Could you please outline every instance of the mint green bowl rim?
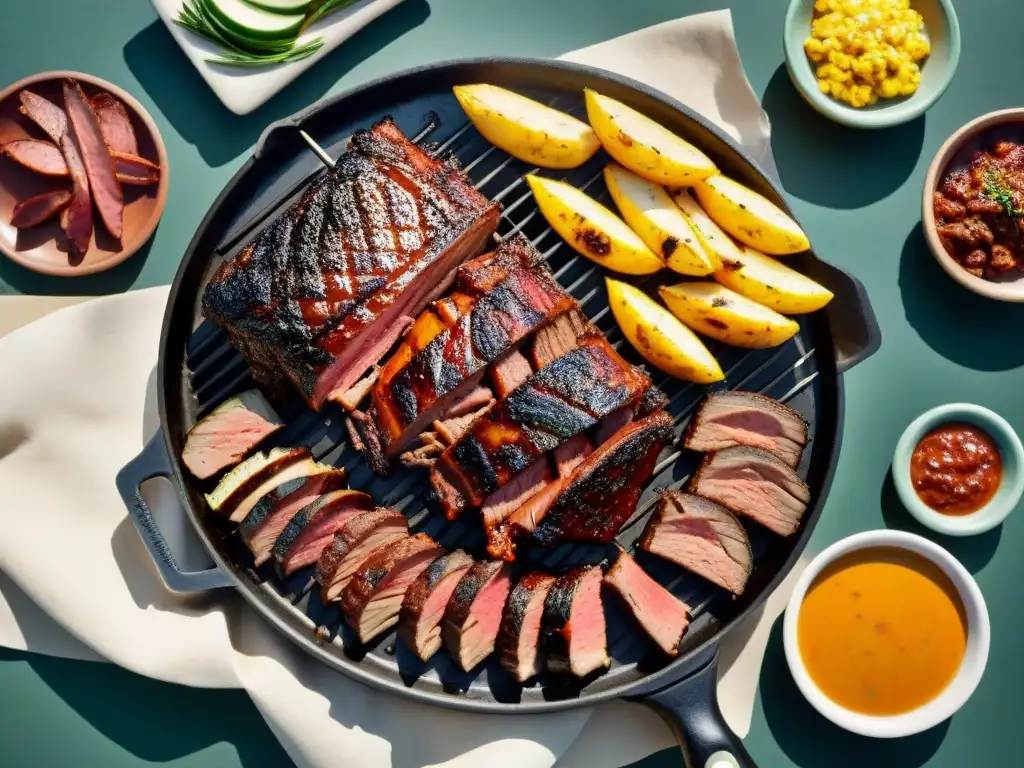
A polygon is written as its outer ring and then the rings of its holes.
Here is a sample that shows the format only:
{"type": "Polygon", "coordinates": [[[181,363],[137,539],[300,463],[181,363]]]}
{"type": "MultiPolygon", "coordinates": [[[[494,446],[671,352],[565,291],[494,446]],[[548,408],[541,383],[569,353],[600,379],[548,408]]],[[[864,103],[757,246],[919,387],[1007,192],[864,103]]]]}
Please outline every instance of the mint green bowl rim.
{"type": "Polygon", "coordinates": [[[958,66],[961,48],[961,37],[958,19],[951,0],[936,0],[947,20],[949,30],[947,66],[945,77],[927,93],[919,91],[912,96],[885,106],[867,110],[858,110],[841,104],[819,90],[810,63],[804,51],[802,41],[807,36],[807,32],[797,35],[794,30],[799,12],[808,4],[813,7],[814,0],[790,0],[786,15],[783,37],[786,65],[791,80],[799,93],[818,112],[838,123],[857,128],[878,129],[896,126],[910,121],[920,116],[941,97],[950,84],[958,66]]]}
{"type": "Polygon", "coordinates": [[[913,517],[932,530],[951,536],[965,536],[983,533],[1001,524],[1015,508],[1024,491],[1024,448],[1016,432],[1006,420],[991,410],[975,404],[963,403],[951,403],[932,408],[919,416],[907,427],[897,443],[892,464],[893,481],[902,504],[913,517]],[[910,460],[916,445],[927,432],[943,423],[966,422],[981,428],[996,442],[1003,464],[1002,483],[991,501],[976,512],[961,516],[945,515],[930,508],[919,498],[911,483],[910,472],[910,460]]]}

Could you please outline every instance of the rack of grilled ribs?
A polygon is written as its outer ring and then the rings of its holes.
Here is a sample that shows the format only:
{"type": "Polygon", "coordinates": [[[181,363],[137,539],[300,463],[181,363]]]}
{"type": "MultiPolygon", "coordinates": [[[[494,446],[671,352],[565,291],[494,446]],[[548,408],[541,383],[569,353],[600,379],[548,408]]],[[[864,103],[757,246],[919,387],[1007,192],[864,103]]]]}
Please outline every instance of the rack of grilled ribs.
{"type": "Polygon", "coordinates": [[[313,183],[297,203],[261,231],[249,244],[217,270],[203,294],[204,315],[225,328],[231,341],[247,359],[257,380],[277,392],[291,380],[313,409],[319,409],[329,397],[343,394],[388,351],[426,305],[447,291],[459,264],[484,250],[498,224],[499,208],[480,193],[453,161],[434,160],[410,141],[389,118],[367,130],[357,131],[336,166],[313,183]]]}
{"type": "Polygon", "coordinates": [[[528,336],[577,306],[575,299],[556,283],[535,247],[520,235],[502,242],[495,251],[467,262],[457,271],[454,293],[440,300],[421,314],[394,355],[387,361],[372,389],[372,406],[364,425],[374,432],[363,441],[370,464],[377,472],[386,473],[391,461],[412,445],[428,425],[439,420],[442,437],[452,438],[444,429],[465,427],[465,420],[452,425],[445,420],[462,418],[492,401],[492,394],[484,380],[489,366],[519,346],[528,336]]]}

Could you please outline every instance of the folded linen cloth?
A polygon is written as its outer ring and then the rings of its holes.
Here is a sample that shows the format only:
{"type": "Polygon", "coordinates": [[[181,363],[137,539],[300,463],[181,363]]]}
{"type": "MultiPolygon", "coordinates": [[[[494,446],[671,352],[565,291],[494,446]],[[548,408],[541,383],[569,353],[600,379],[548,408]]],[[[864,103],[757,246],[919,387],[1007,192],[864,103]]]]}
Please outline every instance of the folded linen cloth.
{"type": "MultiPolygon", "coordinates": [[[[165,590],[114,489],[113,477],[157,431],[154,365],[167,288],[157,288],[93,301],[56,312],[0,339],[0,369],[18,373],[0,380],[0,480],[7,494],[0,511],[5,533],[0,542],[0,645],[77,658],[108,660],[147,676],[197,687],[244,687],[295,762],[301,766],[537,766],[619,766],[674,744],[670,732],[653,713],[637,705],[615,702],[592,709],[547,715],[506,717],[457,713],[395,698],[360,685],[322,666],[273,631],[230,589],[190,598],[165,590]]],[[[767,168],[772,169],[767,122],[742,72],[728,10],[668,22],[563,57],[616,71],[669,93],[721,125],[767,168]]],[[[758,670],[769,626],[782,608],[787,590],[783,588],[767,603],[762,620],[737,631],[724,646],[720,696],[729,724],[742,735],[748,729],[758,670]]],[[[143,491],[178,557],[189,568],[206,567],[205,555],[181,513],[176,494],[167,482],[155,481],[143,491]]],[[[53,309],[53,302],[17,298],[0,301],[0,333],[53,309]]]]}

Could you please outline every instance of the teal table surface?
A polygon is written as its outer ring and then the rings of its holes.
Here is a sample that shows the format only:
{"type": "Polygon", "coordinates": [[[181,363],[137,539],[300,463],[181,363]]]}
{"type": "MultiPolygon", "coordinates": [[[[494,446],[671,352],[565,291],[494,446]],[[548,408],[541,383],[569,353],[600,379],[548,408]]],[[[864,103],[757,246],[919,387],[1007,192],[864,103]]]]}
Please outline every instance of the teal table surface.
{"type": "MultiPolygon", "coordinates": [[[[987,111],[1021,105],[1017,64],[1024,65],[1019,35],[1024,9],[1016,0],[959,2],[964,49],[958,73],[944,97],[920,120],[884,132],[857,132],[826,122],[800,100],[783,69],[782,31],[785,0],[735,0],[731,7],[745,69],[773,124],[773,147],[786,193],[821,256],[856,274],[868,289],[884,333],[882,351],[847,375],[846,429],[837,478],[812,544],[816,549],[856,531],[887,526],[916,530],[899,504],[888,472],[891,452],[903,427],[924,409],[946,401],[974,401],[997,410],[1019,429],[1024,428],[1023,347],[1013,329],[1024,320],[1024,307],[986,302],[960,288],[941,272],[926,250],[920,228],[920,190],[926,167],[943,140],[962,123],[987,111]]],[[[64,68],[86,71],[120,84],[143,102],[159,124],[171,159],[172,184],[165,215],[151,245],[114,272],[77,280],[44,279],[0,259],[0,291],[7,293],[110,293],[169,282],[196,226],[223,184],[241,164],[264,126],[334,91],[413,65],[449,57],[490,55],[551,56],[665,20],[724,6],[709,0],[488,0],[408,0],[319,63],[260,110],[242,119],[226,111],[205,86],[144,0],[4,0],[0,14],[0,81],[8,82],[40,70],[64,68]]],[[[290,762],[243,692],[188,689],[150,681],[114,667],[0,650],[0,764],[7,766],[138,766],[160,764],[177,768],[286,766],[290,762]]],[[[1018,706],[1024,671],[1018,652],[1024,638],[1018,588],[1024,579],[1024,515],[1017,513],[998,530],[969,540],[941,540],[975,574],[989,604],[993,637],[988,672],[969,704],[950,721],[914,738],[875,742],[843,733],[815,714],[799,695],[784,664],[780,622],[776,621],[762,669],[747,749],[764,768],[873,766],[897,768],[1019,765],[1018,706]]],[[[679,766],[679,753],[664,752],[643,762],[645,768],[679,766]]]]}

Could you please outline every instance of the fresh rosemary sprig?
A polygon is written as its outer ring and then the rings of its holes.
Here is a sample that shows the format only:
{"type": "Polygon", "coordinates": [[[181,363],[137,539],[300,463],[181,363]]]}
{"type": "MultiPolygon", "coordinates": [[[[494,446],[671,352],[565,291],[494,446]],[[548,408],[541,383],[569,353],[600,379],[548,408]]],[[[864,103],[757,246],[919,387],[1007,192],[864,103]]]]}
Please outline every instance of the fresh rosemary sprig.
{"type": "Polygon", "coordinates": [[[1018,218],[1022,216],[1024,212],[1014,206],[1012,191],[1005,183],[994,169],[988,168],[985,173],[985,187],[984,192],[987,197],[1001,206],[1004,210],[1007,216],[1018,218]]]}

